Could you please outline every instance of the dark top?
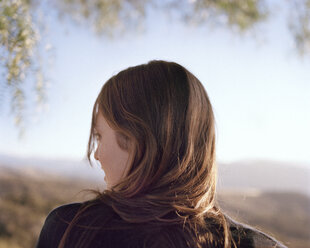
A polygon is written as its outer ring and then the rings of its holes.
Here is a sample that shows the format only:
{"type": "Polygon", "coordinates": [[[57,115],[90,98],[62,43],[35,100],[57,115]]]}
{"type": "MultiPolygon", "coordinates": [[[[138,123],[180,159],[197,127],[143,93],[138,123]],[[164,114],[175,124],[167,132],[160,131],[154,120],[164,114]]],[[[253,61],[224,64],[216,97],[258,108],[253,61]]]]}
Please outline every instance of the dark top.
{"type": "MultiPolygon", "coordinates": [[[[154,229],[155,230],[150,232],[149,227],[141,224],[136,224],[135,228],[125,228],[122,230],[106,230],[100,232],[91,229],[89,234],[93,232],[93,236],[92,243],[87,245],[87,247],[98,248],[115,247],[130,248],[149,247],[145,244],[146,236],[145,238],[146,233],[154,239],[164,229],[160,228],[154,229]],[[149,232],[144,232],[147,228],[149,232]]],[[[60,241],[69,223],[74,217],[82,205],[81,203],[75,203],[61,206],[51,211],[46,219],[37,243],[37,248],[53,248],[58,247],[60,241]]],[[[246,225],[237,222],[226,216],[227,219],[230,225],[230,230],[235,241],[239,241],[238,248],[287,248],[285,246],[273,238],[264,233],[246,225]]],[[[97,210],[101,211],[99,216],[96,211],[88,211],[84,218],[80,219],[79,226],[74,226],[65,247],[77,247],[71,243],[75,243],[71,240],[76,240],[82,237],[82,233],[85,233],[85,226],[89,227],[100,226],[106,221],[108,215],[113,224],[114,223],[120,223],[120,217],[108,206],[102,204],[97,210]]],[[[160,245],[156,247],[166,247],[169,245],[160,245]]],[[[109,225],[114,225],[109,221],[109,225]]],[[[82,243],[79,247],[83,247],[82,243]]]]}

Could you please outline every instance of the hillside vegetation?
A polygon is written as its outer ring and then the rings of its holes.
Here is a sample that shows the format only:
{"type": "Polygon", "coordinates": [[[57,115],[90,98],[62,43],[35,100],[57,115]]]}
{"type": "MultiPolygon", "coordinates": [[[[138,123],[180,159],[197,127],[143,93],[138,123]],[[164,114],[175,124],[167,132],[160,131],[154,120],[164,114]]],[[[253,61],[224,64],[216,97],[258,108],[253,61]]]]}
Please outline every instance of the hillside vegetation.
{"type": "MultiPolygon", "coordinates": [[[[59,205],[71,202],[83,201],[88,199],[92,196],[86,192],[79,192],[83,189],[98,189],[98,185],[91,181],[79,179],[62,178],[59,175],[46,173],[38,170],[31,170],[21,171],[4,167],[0,167],[0,248],[23,248],[34,247],[45,218],[52,209],[59,205]]],[[[224,211],[233,217],[238,220],[254,226],[275,237],[290,247],[301,248],[310,247],[310,199],[304,195],[286,192],[280,193],[248,191],[240,192],[232,192],[224,191],[219,194],[218,199],[220,204],[224,211]]]]}

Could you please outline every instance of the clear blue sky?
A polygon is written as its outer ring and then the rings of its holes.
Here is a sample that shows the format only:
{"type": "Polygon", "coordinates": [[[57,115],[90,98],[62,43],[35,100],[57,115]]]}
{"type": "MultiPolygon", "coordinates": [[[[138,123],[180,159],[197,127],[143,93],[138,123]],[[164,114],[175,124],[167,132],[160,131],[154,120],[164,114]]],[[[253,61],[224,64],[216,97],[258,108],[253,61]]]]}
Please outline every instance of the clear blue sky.
{"type": "Polygon", "coordinates": [[[49,66],[48,73],[51,83],[48,92],[48,110],[38,115],[31,110],[25,136],[22,140],[18,139],[18,132],[13,123],[13,118],[2,112],[0,116],[0,154],[55,158],[68,158],[81,159],[85,154],[89,131],[92,106],[101,87],[105,81],[120,70],[154,59],[160,59],[178,62],[186,67],[196,75],[205,86],[214,108],[217,128],[217,157],[219,161],[228,162],[245,159],[267,159],[310,163],[310,58],[300,59],[295,53],[292,41],[281,18],[275,17],[257,33],[261,38],[254,39],[251,35],[237,36],[226,30],[189,27],[179,22],[166,19],[157,12],[148,17],[145,32],[126,35],[113,40],[95,35],[89,30],[50,17],[49,24],[49,41],[54,47],[53,65],[49,66]]]}

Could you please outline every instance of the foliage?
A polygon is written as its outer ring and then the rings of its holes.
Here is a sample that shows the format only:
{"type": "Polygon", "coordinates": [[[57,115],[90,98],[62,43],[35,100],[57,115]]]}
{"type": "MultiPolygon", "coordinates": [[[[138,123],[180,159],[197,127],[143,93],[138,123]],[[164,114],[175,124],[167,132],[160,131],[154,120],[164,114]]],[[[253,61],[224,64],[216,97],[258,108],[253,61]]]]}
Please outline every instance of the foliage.
{"type": "MultiPolygon", "coordinates": [[[[2,75],[0,83],[0,105],[2,103],[1,95],[8,95],[11,102],[12,112],[15,116],[17,126],[22,126],[25,115],[26,89],[33,88],[36,93],[37,102],[42,103],[46,98],[45,92],[46,84],[40,64],[39,50],[41,29],[39,23],[38,12],[43,8],[52,10],[62,19],[68,19],[93,30],[98,34],[110,37],[119,36],[128,31],[140,30],[143,24],[149,8],[155,8],[181,18],[187,23],[194,23],[200,25],[212,24],[216,26],[224,25],[230,29],[242,32],[254,28],[256,24],[265,20],[276,9],[270,9],[270,1],[264,0],[169,0],[165,1],[155,0],[95,0],[91,1],[83,0],[48,0],[44,1],[32,0],[0,0],[0,71],[2,75]]],[[[294,38],[297,50],[301,55],[310,54],[310,0],[290,0],[286,2],[290,7],[288,19],[288,24],[294,38]]]]}
{"type": "Polygon", "coordinates": [[[181,13],[187,10],[184,15],[186,22],[194,22],[200,25],[204,25],[208,23],[214,23],[216,26],[221,25],[229,26],[227,27],[234,29],[241,31],[245,31],[251,28],[259,22],[264,20],[267,16],[267,7],[264,3],[264,0],[256,1],[258,0],[245,0],[247,1],[237,0],[232,1],[230,0],[220,0],[216,1],[208,0],[193,0],[188,2],[192,3],[188,7],[184,7],[183,10],[180,10],[181,13]]]}
{"type": "Polygon", "coordinates": [[[288,2],[291,4],[291,11],[288,20],[289,27],[294,37],[297,49],[300,55],[310,54],[310,0],[306,0],[300,1],[296,0],[292,0],[288,2]]]}
{"type": "Polygon", "coordinates": [[[39,35],[32,17],[29,1],[18,0],[0,1],[0,69],[2,74],[0,86],[1,91],[6,91],[11,97],[11,102],[12,112],[15,113],[15,123],[20,126],[22,125],[23,116],[25,105],[25,82],[30,83],[26,80],[26,76],[29,71],[36,71],[37,76],[34,80],[38,101],[43,100],[43,85],[42,72],[37,62],[36,48],[39,41],[39,35]]]}
{"type": "Polygon", "coordinates": [[[68,17],[79,24],[89,27],[98,34],[103,34],[112,37],[116,35],[120,35],[129,30],[135,30],[142,22],[145,16],[146,6],[152,1],[148,0],[137,0],[133,1],[123,0],[96,0],[92,1],[80,0],[59,0],[55,2],[55,6],[61,17],[68,17]]]}

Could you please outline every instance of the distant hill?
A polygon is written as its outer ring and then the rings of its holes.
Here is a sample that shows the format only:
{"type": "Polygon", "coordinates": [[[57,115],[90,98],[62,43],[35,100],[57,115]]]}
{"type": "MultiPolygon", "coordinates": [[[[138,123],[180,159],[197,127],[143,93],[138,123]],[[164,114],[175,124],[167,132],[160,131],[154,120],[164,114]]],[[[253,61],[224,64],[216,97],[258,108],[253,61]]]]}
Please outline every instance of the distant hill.
{"type": "Polygon", "coordinates": [[[27,170],[5,167],[0,165],[0,248],[25,248],[34,247],[45,218],[50,211],[57,206],[65,203],[82,201],[88,198],[86,194],[79,191],[90,188],[94,189],[99,188],[98,183],[94,185],[92,181],[87,181],[80,179],[67,178],[63,176],[40,171],[35,169],[27,170]]]}
{"type": "MultiPolygon", "coordinates": [[[[291,163],[265,160],[246,160],[228,164],[222,163],[218,163],[218,187],[221,191],[227,189],[232,190],[257,189],[265,191],[285,191],[298,192],[304,194],[310,195],[310,165],[304,164],[303,165],[291,163]]],[[[48,172],[49,174],[53,173],[57,175],[61,174],[66,177],[87,179],[91,179],[99,182],[103,181],[104,176],[103,172],[98,164],[91,167],[86,160],[82,161],[66,160],[56,160],[33,158],[18,158],[10,156],[0,155],[0,164],[6,165],[12,167],[26,169],[30,171],[33,168],[48,172]]]]}
{"type": "Polygon", "coordinates": [[[79,160],[57,159],[45,159],[34,157],[16,157],[0,154],[0,165],[12,168],[22,169],[24,170],[26,169],[30,171],[33,169],[38,170],[42,172],[46,172],[51,175],[53,174],[58,176],[62,175],[65,177],[75,178],[90,179],[98,181],[103,181],[104,175],[103,171],[98,164],[95,163],[93,167],[90,166],[87,160],[79,160]]]}
{"type": "MultiPolygon", "coordinates": [[[[83,201],[90,198],[92,195],[84,193],[78,193],[83,189],[103,189],[104,185],[99,181],[88,179],[75,178],[66,176],[62,173],[43,171],[35,167],[21,166],[9,167],[0,165],[0,247],[21,248],[34,247],[45,218],[52,209],[59,205],[71,202],[83,201]]],[[[230,190],[222,189],[218,195],[218,201],[223,211],[227,213],[234,218],[260,229],[276,238],[284,243],[289,247],[300,248],[310,247],[310,197],[302,193],[286,192],[282,191],[274,192],[263,191],[256,189],[235,189],[230,190]]]]}
{"type": "Polygon", "coordinates": [[[238,190],[243,189],[257,189],[265,191],[285,191],[298,192],[304,194],[310,195],[310,165],[300,165],[292,163],[262,160],[245,161],[247,160],[228,164],[219,163],[218,168],[219,175],[218,178],[218,187],[221,189],[234,189],[238,190]]]}

